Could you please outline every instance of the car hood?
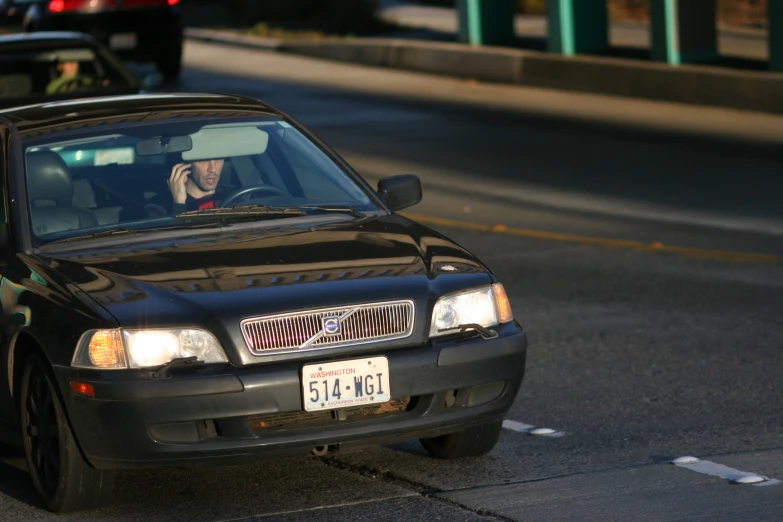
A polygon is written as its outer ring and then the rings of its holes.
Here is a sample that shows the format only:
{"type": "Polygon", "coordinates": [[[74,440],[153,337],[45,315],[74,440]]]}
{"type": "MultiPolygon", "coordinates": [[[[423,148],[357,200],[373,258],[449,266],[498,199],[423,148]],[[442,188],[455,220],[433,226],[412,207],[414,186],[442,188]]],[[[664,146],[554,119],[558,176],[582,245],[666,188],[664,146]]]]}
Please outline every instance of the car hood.
{"type": "Polygon", "coordinates": [[[250,362],[239,324],[244,318],[321,308],[398,300],[413,300],[415,307],[415,327],[409,342],[426,342],[429,319],[435,299],[442,294],[490,283],[492,279],[487,269],[471,254],[455,243],[421,225],[397,215],[320,226],[261,231],[257,229],[170,241],[137,242],[98,249],[84,249],[48,255],[48,264],[111,313],[121,326],[131,328],[170,325],[197,325],[211,329],[225,346],[231,346],[238,362],[250,362]]]}

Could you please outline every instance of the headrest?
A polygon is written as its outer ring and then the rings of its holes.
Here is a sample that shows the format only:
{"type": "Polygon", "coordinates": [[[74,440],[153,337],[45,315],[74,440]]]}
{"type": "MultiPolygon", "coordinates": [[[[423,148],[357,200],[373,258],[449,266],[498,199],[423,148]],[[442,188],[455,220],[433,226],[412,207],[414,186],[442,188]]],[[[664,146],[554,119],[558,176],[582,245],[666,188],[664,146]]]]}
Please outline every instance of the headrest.
{"type": "Polygon", "coordinates": [[[72,206],[73,190],[73,185],[71,176],[67,166],[59,154],[51,151],[40,151],[27,154],[26,160],[27,166],[27,186],[30,201],[53,201],[58,206],[72,206]]]}
{"type": "Polygon", "coordinates": [[[7,97],[19,97],[28,96],[32,90],[32,79],[30,74],[8,74],[0,76],[0,98],[7,97]]]}

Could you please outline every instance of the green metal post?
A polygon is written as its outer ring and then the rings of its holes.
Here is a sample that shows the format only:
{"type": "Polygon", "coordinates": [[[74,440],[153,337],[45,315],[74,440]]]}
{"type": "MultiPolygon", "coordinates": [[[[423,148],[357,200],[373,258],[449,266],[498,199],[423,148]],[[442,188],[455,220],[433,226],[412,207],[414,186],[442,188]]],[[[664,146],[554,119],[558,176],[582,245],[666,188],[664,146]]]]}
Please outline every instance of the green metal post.
{"type": "Polygon", "coordinates": [[[783,3],[779,0],[768,0],[768,30],[769,52],[769,66],[770,70],[778,72],[783,72],[783,3]]]}
{"type": "Polygon", "coordinates": [[[608,28],[608,12],[606,0],[547,0],[548,48],[551,52],[567,55],[597,53],[603,52],[609,47],[608,28]]]}
{"type": "Polygon", "coordinates": [[[514,18],[514,0],[457,0],[459,31],[458,36],[460,41],[476,45],[500,45],[512,43],[515,37],[514,18]]]}
{"type": "Polygon", "coordinates": [[[716,17],[717,15],[716,0],[650,0],[651,38],[651,56],[653,60],[675,65],[713,61],[718,58],[716,17]]]}

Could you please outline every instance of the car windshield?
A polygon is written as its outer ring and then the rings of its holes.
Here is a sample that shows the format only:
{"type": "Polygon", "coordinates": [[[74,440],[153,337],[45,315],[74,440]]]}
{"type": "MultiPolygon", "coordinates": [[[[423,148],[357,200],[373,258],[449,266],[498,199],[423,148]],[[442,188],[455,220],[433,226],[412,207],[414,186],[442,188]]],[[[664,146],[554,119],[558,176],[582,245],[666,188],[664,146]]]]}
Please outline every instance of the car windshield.
{"type": "Polygon", "coordinates": [[[119,65],[113,63],[88,46],[63,48],[58,47],[27,49],[1,48],[0,53],[0,99],[19,99],[21,104],[27,99],[32,101],[42,98],[69,95],[69,93],[108,94],[118,89],[128,89],[134,81],[128,72],[120,70],[119,65]]]}
{"type": "Polygon", "coordinates": [[[210,119],[105,127],[102,132],[81,133],[67,139],[27,143],[25,150],[26,183],[34,246],[52,242],[126,233],[138,234],[167,227],[204,227],[209,220],[216,223],[259,222],[315,214],[344,213],[347,219],[354,219],[372,211],[381,211],[361,186],[309,138],[285,121],[272,117],[251,119],[210,119]]]}

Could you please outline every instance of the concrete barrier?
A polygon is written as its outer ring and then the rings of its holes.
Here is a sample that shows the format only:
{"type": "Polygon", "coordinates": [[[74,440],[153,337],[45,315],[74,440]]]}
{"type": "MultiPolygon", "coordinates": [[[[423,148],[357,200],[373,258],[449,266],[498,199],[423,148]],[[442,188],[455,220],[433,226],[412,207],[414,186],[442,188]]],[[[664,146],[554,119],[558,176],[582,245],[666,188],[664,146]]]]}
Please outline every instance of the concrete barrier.
{"type": "Polygon", "coordinates": [[[493,47],[472,47],[462,44],[403,40],[361,39],[315,42],[296,42],[265,39],[221,31],[189,29],[185,32],[188,38],[297,54],[324,59],[401,69],[491,82],[631,97],[783,114],[783,74],[691,65],[674,66],[634,60],[589,56],[568,57],[535,51],[493,47]]]}

